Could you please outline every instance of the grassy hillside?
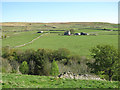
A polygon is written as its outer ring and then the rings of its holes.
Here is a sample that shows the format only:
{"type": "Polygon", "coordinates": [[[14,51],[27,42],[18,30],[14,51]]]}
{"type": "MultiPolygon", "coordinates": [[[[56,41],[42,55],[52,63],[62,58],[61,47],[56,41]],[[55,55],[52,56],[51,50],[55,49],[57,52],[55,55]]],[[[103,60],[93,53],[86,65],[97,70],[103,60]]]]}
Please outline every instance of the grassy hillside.
{"type": "Polygon", "coordinates": [[[33,31],[29,32],[25,32],[13,33],[7,33],[7,36],[9,36],[1,41],[3,41],[2,44],[4,46],[8,46],[12,47],[23,44],[29,42],[35,38],[41,35],[42,34],[39,34],[35,32],[31,32],[33,31]]]}
{"type": "Polygon", "coordinates": [[[50,33],[46,35],[42,37],[41,37],[35,41],[31,44],[29,44],[23,47],[20,47],[20,49],[26,49],[30,48],[35,49],[35,50],[39,48],[56,49],[61,48],[65,48],[69,49],[72,53],[78,54],[82,56],[88,56],[89,54],[89,48],[90,50],[92,46],[93,47],[99,44],[109,44],[115,46],[117,49],[118,45],[118,32],[116,31],[110,31],[104,30],[104,28],[112,30],[117,30],[117,24],[104,23],[96,22],[80,22],[62,23],[24,23],[20,22],[22,23],[3,23],[3,29],[2,27],[3,33],[3,35],[7,35],[7,38],[2,39],[2,43],[3,47],[6,46],[14,47],[18,45],[24,44],[29,42],[40,35],[36,32],[42,30],[45,32],[49,32],[50,33]],[[85,32],[91,34],[97,34],[97,36],[64,36],[60,35],[62,34],[67,30],[71,30],[69,29],[74,29],[75,31],[75,33],[85,32]],[[53,28],[54,27],[56,28],[53,28]]]}
{"type": "Polygon", "coordinates": [[[89,48],[90,50],[92,46],[93,47],[99,44],[107,44],[114,45],[117,49],[118,43],[118,36],[116,35],[107,35],[101,36],[103,35],[93,36],[60,36],[56,34],[50,34],[45,36],[44,36],[35,41],[35,42],[24,47],[21,47],[21,49],[26,49],[31,48],[35,49],[42,48],[52,49],[65,48],[69,49],[72,53],[74,53],[78,54],[82,56],[86,56],[89,55],[89,48]]]}
{"type": "Polygon", "coordinates": [[[3,74],[2,80],[3,78],[3,82],[2,84],[3,88],[118,88],[118,82],[116,81],[111,81],[113,82],[108,81],[104,81],[90,80],[82,80],[66,79],[58,79],[53,77],[47,76],[41,76],[27,75],[11,74],[3,74]]]}
{"type": "Polygon", "coordinates": [[[76,29],[77,30],[83,28],[81,29],[86,28],[95,28],[99,29],[108,28],[106,29],[110,28],[115,29],[118,27],[117,24],[106,23],[100,22],[75,22],[61,23],[33,23],[27,22],[29,23],[25,22],[27,23],[23,22],[11,22],[7,23],[4,23],[0,24],[1,26],[2,24],[2,30],[5,31],[21,31],[30,30],[28,31],[33,30],[33,31],[36,30],[52,30],[50,29],[55,30],[68,30],[72,28],[72,29],[76,29]]]}

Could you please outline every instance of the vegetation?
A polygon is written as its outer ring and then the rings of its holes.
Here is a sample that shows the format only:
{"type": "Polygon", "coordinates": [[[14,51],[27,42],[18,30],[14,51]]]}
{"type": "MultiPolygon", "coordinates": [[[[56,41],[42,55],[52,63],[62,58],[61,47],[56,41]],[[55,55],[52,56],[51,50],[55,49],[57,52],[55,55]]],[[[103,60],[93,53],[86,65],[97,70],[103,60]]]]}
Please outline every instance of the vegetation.
{"type": "MultiPolygon", "coordinates": [[[[5,47],[4,49],[3,47],[3,53],[2,57],[7,60],[8,60],[8,64],[9,62],[11,66],[14,71],[18,72],[19,65],[24,65],[22,64],[24,61],[25,60],[29,65],[29,69],[28,74],[35,75],[50,75],[50,73],[51,69],[49,69],[53,66],[54,68],[54,62],[51,67],[51,63],[53,62],[53,59],[59,62],[58,63],[60,73],[62,73],[66,71],[71,71],[78,74],[79,73],[84,73],[89,72],[89,69],[88,69],[86,64],[87,60],[86,58],[83,58],[78,55],[76,55],[70,54],[70,51],[64,48],[61,48],[57,50],[43,49],[39,49],[36,51],[31,49],[29,50],[24,51],[17,49],[13,49],[9,47],[5,47]],[[84,65],[84,67],[87,67],[83,69],[82,69],[84,65]]],[[[21,66],[22,70],[24,68],[21,66]]],[[[56,68],[57,70],[57,66],[55,66],[56,68]]]]}
{"type": "Polygon", "coordinates": [[[28,65],[26,61],[22,62],[22,63],[19,68],[19,69],[22,74],[28,74],[29,69],[28,65]]]}
{"type": "Polygon", "coordinates": [[[109,44],[115,46],[117,49],[118,45],[118,32],[116,31],[111,31],[103,30],[104,28],[112,30],[117,30],[117,25],[112,24],[108,23],[79,23],[81,22],[77,23],[78,22],[74,23],[68,23],[60,24],[62,23],[57,23],[51,24],[53,23],[48,24],[40,23],[14,23],[18,26],[10,26],[15,24],[5,23],[4,24],[3,25],[2,32],[3,30],[3,35],[7,35],[9,37],[3,40],[3,47],[6,46],[14,47],[20,45],[24,44],[31,41],[32,40],[40,35],[40,34],[36,33],[41,30],[45,32],[45,33],[50,32],[49,34],[45,35],[42,37],[38,39],[32,43],[27,45],[23,47],[20,47],[20,49],[31,49],[31,48],[36,50],[40,48],[53,49],[57,50],[58,49],[62,47],[63,48],[69,49],[72,52],[70,53],[78,54],[82,56],[89,56],[89,50],[90,48],[95,46],[99,44],[109,44]],[[85,32],[91,34],[96,34],[96,36],[93,35],[89,36],[60,36],[66,31],[71,29],[73,29],[75,33],[85,32]],[[29,29],[28,31],[23,31],[26,29],[26,25],[28,25],[29,29]],[[54,26],[56,26],[56,28],[51,28],[54,26]],[[8,25],[8,26],[4,26],[4,25],[8,25]],[[30,24],[32,25],[29,25],[30,24]]]}
{"type": "Polygon", "coordinates": [[[74,29],[70,29],[71,34],[74,34],[75,30],[74,29]]]}
{"type": "Polygon", "coordinates": [[[53,60],[51,67],[51,75],[56,76],[58,76],[59,72],[59,69],[57,64],[55,60],[53,60]]]}
{"type": "Polygon", "coordinates": [[[5,88],[118,88],[118,81],[114,81],[110,82],[111,81],[106,81],[90,80],[82,80],[66,79],[61,79],[57,78],[59,79],[49,76],[44,76],[28,75],[12,74],[2,74],[3,84],[2,82],[2,87],[5,88]]]}
{"type": "Polygon", "coordinates": [[[66,48],[66,49],[70,50],[70,52],[74,54],[78,54],[82,56],[89,56],[90,54],[89,50],[90,48],[95,46],[99,44],[109,44],[115,46],[117,49],[118,45],[118,36],[116,35],[107,35],[101,36],[103,35],[93,36],[62,36],[55,34],[48,34],[40,38],[35,41],[34,42],[34,43],[27,45],[23,47],[21,47],[19,48],[24,50],[27,49],[31,49],[31,48],[36,50],[40,48],[51,49],[57,50],[58,49],[62,47],[62,48],[66,48]]]}
{"type": "Polygon", "coordinates": [[[118,52],[113,46],[107,45],[97,45],[96,47],[91,50],[91,56],[96,60],[92,63],[88,63],[88,65],[93,71],[91,72],[96,73],[98,73],[104,75],[108,75],[109,82],[110,81],[111,81],[113,76],[115,73],[117,68],[118,68],[117,64],[119,59],[118,58],[118,52]]]}

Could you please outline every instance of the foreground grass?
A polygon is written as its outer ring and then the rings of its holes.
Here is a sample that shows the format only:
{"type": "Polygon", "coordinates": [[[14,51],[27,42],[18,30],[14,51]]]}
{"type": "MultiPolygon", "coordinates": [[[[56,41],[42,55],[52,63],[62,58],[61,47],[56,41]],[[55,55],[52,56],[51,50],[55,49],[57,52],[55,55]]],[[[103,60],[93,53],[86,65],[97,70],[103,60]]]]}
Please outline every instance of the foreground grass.
{"type": "Polygon", "coordinates": [[[2,87],[5,88],[118,88],[118,82],[116,81],[111,82],[109,81],[105,81],[89,80],[80,80],[64,79],[58,79],[53,77],[47,76],[41,76],[27,75],[11,74],[3,74],[2,78],[3,80],[2,87]]]}

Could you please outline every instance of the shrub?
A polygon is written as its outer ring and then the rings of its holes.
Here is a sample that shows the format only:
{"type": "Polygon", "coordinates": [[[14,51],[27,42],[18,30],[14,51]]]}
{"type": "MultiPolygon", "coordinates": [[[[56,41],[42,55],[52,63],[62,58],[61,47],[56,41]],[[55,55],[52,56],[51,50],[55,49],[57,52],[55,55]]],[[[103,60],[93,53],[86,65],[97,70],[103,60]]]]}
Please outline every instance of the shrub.
{"type": "Polygon", "coordinates": [[[22,74],[28,74],[29,69],[28,65],[26,61],[22,62],[22,63],[19,68],[19,69],[22,74]]]}
{"type": "Polygon", "coordinates": [[[59,69],[57,64],[55,60],[53,60],[51,67],[51,75],[56,76],[59,74],[59,69]]]}
{"type": "Polygon", "coordinates": [[[51,62],[50,64],[49,60],[46,59],[43,64],[44,65],[43,70],[43,74],[47,76],[51,75],[50,74],[51,68],[51,62]]]}
{"type": "Polygon", "coordinates": [[[2,40],[4,38],[2,34],[1,38],[2,36],[2,40]]]}
{"type": "Polygon", "coordinates": [[[64,48],[61,48],[57,50],[53,53],[55,60],[58,60],[67,59],[70,54],[70,51],[68,49],[64,48]]]}
{"type": "Polygon", "coordinates": [[[35,67],[35,74],[38,75],[44,75],[44,69],[43,71],[44,67],[44,62],[48,59],[47,55],[47,51],[44,49],[38,49],[34,55],[34,59],[36,64],[35,67]]]}
{"type": "Polygon", "coordinates": [[[97,45],[96,47],[91,49],[91,55],[95,60],[95,62],[93,63],[88,63],[87,65],[91,68],[94,73],[97,73],[102,71],[103,72],[104,70],[104,73],[101,74],[106,75],[110,76],[109,77],[109,81],[111,81],[113,76],[116,72],[116,70],[118,67],[116,62],[118,62],[118,52],[113,46],[107,45],[97,45]]]}
{"type": "Polygon", "coordinates": [[[74,34],[75,30],[74,29],[70,29],[71,34],[74,34]]]}
{"type": "Polygon", "coordinates": [[[4,38],[7,38],[7,35],[5,35],[4,38]]]}
{"type": "Polygon", "coordinates": [[[1,64],[2,62],[2,66],[0,68],[2,68],[2,73],[10,73],[12,71],[12,67],[9,62],[8,60],[1,58],[0,59],[2,60],[1,64]]]}
{"type": "Polygon", "coordinates": [[[35,63],[32,59],[29,63],[29,74],[34,75],[35,67],[35,63]]]}

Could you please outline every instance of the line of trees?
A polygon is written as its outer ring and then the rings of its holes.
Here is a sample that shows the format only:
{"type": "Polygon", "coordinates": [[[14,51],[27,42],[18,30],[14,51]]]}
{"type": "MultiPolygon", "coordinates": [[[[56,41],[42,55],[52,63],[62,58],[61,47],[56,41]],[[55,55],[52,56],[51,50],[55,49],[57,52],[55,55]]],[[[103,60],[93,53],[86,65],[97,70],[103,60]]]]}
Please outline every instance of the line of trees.
{"type": "MultiPolygon", "coordinates": [[[[120,77],[118,77],[119,73],[119,64],[120,60],[119,57],[118,50],[113,47],[114,46],[106,45],[97,45],[97,46],[93,48],[90,50],[92,59],[87,59],[86,57],[82,57],[78,55],[73,55],[69,50],[65,48],[61,48],[57,50],[44,49],[40,49],[36,50],[37,51],[31,49],[23,51],[19,49],[15,49],[7,47],[3,48],[3,52],[2,56],[5,60],[2,61],[5,62],[6,59],[8,61],[5,63],[9,63],[9,64],[12,68],[12,73],[16,73],[20,71],[20,72],[24,74],[37,75],[57,75],[65,71],[72,71],[73,73],[80,74],[78,73],[84,74],[89,73],[87,74],[93,73],[99,75],[100,77],[111,81],[112,79],[115,80],[120,80],[120,77]]],[[[4,70],[2,71],[6,72],[4,67],[3,68],[4,70]]]]}
{"type": "Polygon", "coordinates": [[[83,66],[87,67],[86,63],[83,63],[87,61],[87,60],[85,57],[83,61],[82,59],[79,55],[75,55],[71,54],[69,50],[65,48],[61,48],[57,50],[43,49],[33,50],[31,49],[23,51],[19,49],[15,49],[7,47],[5,47],[4,49],[3,47],[3,52],[2,57],[7,60],[10,65],[12,68],[12,72],[14,72],[15,73],[20,71],[20,72],[24,74],[39,75],[54,75],[52,74],[51,73],[52,66],[54,67],[53,63],[52,65],[53,59],[56,62],[59,68],[59,73],[70,71],[74,72],[75,73],[82,73],[89,72],[88,68],[84,69],[82,69],[83,67],[81,66],[83,66]],[[29,71],[28,69],[29,66],[29,71]],[[23,69],[25,70],[22,70],[23,69]]]}

